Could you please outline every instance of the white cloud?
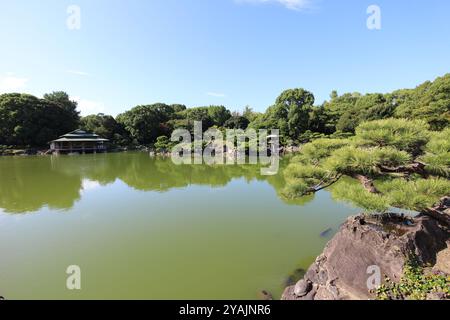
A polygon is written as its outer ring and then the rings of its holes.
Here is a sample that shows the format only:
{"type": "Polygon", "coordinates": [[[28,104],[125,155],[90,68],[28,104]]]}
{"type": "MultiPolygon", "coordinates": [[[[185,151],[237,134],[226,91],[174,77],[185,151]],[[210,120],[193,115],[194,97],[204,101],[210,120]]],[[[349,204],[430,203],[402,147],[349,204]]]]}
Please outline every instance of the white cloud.
{"type": "Polygon", "coordinates": [[[86,72],[77,70],[66,70],[66,72],[74,75],[85,76],[90,76],[90,74],[86,72]]]}
{"type": "Polygon", "coordinates": [[[96,189],[102,186],[100,184],[99,182],[87,179],[83,179],[82,182],[82,193],[88,192],[88,191],[96,189]]]}
{"type": "Polygon", "coordinates": [[[286,7],[287,9],[299,11],[309,8],[312,0],[235,0],[236,2],[241,3],[252,3],[256,4],[261,3],[272,3],[276,2],[286,7]]]}
{"type": "Polygon", "coordinates": [[[225,98],[226,96],[227,95],[223,93],[211,92],[210,92],[205,93],[209,96],[221,98],[225,98]]]}
{"type": "Polygon", "coordinates": [[[104,103],[96,101],[91,100],[83,99],[79,97],[73,97],[72,99],[78,103],[78,109],[80,112],[82,116],[84,116],[92,114],[104,113],[105,112],[105,108],[104,103]]]}
{"type": "Polygon", "coordinates": [[[16,92],[24,88],[29,80],[30,79],[15,76],[11,73],[9,73],[5,76],[0,76],[0,93],[5,93],[16,92]]]}

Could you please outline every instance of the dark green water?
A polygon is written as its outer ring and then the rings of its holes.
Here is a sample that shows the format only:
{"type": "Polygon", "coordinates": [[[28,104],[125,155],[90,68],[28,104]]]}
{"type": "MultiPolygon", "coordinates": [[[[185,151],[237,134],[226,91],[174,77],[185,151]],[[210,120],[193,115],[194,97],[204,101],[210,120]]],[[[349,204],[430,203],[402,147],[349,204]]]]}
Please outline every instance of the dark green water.
{"type": "Polygon", "coordinates": [[[287,277],[298,268],[306,269],[320,252],[329,239],[319,235],[330,227],[335,232],[346,216],[359,211],[334,201],[327,190],[294,202],[286,202],[278,195],[284,184],[281,168],[279,175],[268,177],[260,176],[258,166],[176,166],[168,159],[152,159],[145,153],[119,153],[77,156],[0,158],[0,294],[9,299],[98,299],[102,298],[149,299],[257,299],[259,290],[268,290],[279,298],[287,277]],[[82,289],[77,292],[66,289],[66,268],[70,265],[80,265],[82,289]]]}

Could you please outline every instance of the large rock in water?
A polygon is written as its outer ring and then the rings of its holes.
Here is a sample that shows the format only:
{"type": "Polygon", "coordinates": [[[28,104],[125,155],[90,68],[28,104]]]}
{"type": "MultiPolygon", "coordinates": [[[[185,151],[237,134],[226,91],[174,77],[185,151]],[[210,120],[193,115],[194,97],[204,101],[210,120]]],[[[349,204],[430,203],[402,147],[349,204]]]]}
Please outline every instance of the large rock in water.
{"type": "Polygon", "coordinates": [[[370,299],[374,298],[369,291],[367,283],[369,278],[373,273],[372,266],[378,266],[381,273],[381,279],[388,277],[394,281],[398,281],[402,275],[404,265],[411,253],[414,253],[421,262],[430,263],[438,267],[436,260],[439,253],[446,249],[449,243],[450,235],[449,230],[434,219],[427,216],[420,215],[412,220],[406,220],[401,217],[393,216],[384,219],[368,218],[361,216],[351,217],[342,225],[339,231],[327,245],[323,252],[308,270],[304,278],[295,286],[288,287],[283,294],[282,300],[325,300],[370,299]]]}

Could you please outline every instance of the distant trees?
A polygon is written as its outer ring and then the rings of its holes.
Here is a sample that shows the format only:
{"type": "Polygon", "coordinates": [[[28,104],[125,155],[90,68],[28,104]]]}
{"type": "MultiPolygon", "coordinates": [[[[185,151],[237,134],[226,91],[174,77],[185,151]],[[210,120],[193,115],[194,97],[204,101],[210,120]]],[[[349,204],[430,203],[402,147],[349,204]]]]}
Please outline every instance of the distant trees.
{"type": "Polygon", "coordinates": [[[156,151],[159,152],[169,152],[174,144],[167,136],[162,136],[158,137],[154,145],[156,151]]]}
{"type": "Polygon", "coordinates": [[[114,117],[100,113],[101,114],[85,116],[80,119],[80,128],[86,131],[95,133],[100,136],[110,140],[110,142],[116,145],[123,146],[130,144],[130,138],[128,133],[125,129],[123,125],[117,122],[114,117]]]}
{"type": "Polygon", "coordinates": [[[243,129],[243,130],[247,129],[248,126],[250,122],[246,117],[237,115],[235,115],[230,118],[224,123],[224,127],[228,129],[243,129]]]}
{"type": "Polygon", "coordinates": [[[279,129],[281,134],[284,139],[288,138],[295,139],[301,134],[305,132],[308,128],[308,124],[310,119],[310,114],[313,110],[314,98],[313,94],[303,89],[291,89],[283,92],[276,100],[275,105],[271,106],[264,114],[257,116],[251,124],[253,128],[279,129]]]}
{"type": "Polygon", "coordinates": [[[355,134],[357,128],[363,123],[370,121],[393,118],[400,118],[424,121],[432,131],[444,130],[450,123],[450,73],[433,81],[428,81],[414,89],[404,89],[385,94],[375,93],[369,94],[332,92],[329,100],[320,105],[314,105],[315,99],[313,93],[301,88],[284,90],[264,113],[255,112],[247,105],[242,113],[231,112],[225,106],[217,105],[188,108],[181,104],[170,105],[162,103],[137,106],[115,117],[103,114],[93,115],[80,118],[76,102],[71,99],[67,93],[58,91],[47,94],[41,99],[25,94],[5,94],[0,96],[0,144],[42,146],[60,135],[80,127],[110,139],[113,144],[122,145],[153,145],[160,136],[169,137],[174,129],[181,128],[192,130],[195,121],[201,121],[204,131],[211,127],[237,129],[279,129],[281,136],[280,142],[284,145],[301,144],[323,137],[340,138],[355,134]]]}
{"type": "Polygon", "coordinates": [[[184,108],[179,105],[168,105],[161,103],[138,106],[117,116],[117,122],[123,126],[129,133],[131,138],[138,144],[149,144],[155,142],[157,137],[164,135],[169,135],[172,128],[168,124],[169,121],[175,119],[175,114],[184,108]]]}
{"type": "Polygon", "coordinates": [[[246,105],[242,114],[242,116],[246,118],[249,122],[253,122],[258,116],[259,114],[258,112],[254,112],[252,108],[251,107],[247,105],[247,107],[246,105]]]}
{"type": "Polygon", "coordinates": [[[336,131],[349,132],[354,133],[357,126],[365,121],[384,119],[392,117],[398,118],[417,119],[423,119],[430,125],[430,129],[435,130],[441,130],[449,126],[450,122],[450,73],[438,78],[434,81],[428,81],[414,89],[404,89],[385,94],[378,93],[362,95],[359,93],[347,93],[339,96],[337,92],[333,91],[329,100],[319,107],[315,107],[311,116],[310,128],[312,131],[319,130],[321,133],[330,134],[336,131]]]}
{"type": "Polygon", "coordinates": [[[395,116],[403,118],[416,119],[418,118],[423,119],[430,124],[431,129],[436,130],[441,130],[449,126],[450,122],[450,74],[446,74],[445,76],[437,78],[436,80],[432,82],[428,81],[414,89],[410,90],[400,90],[393,93],[402,98],[398,101],[398,106],[395,111],[395,116]]]}
{"type": "Polygon", "coordinates": [[[207,109],[208,114],[212,121],[213,125],[214,125],[218,127],[223,127],[226,121],[230,119],[231,117],[231,112],[223,106],[208,106],[207,109]]]}
{"type": "Polygon", "coordinates": [[[53,100],[41,99],[31,96],[33,95],[13,93],[0,95],[0,144],[9,145],[34,146],[45,146],[51,140],[58,136],[73,130],[77,128],[77,122],[74,117],[73,113],[59,102],[53,100]]]}
{"type": "Polygon", "coordinates": [[[44,94],[43,98],[48,101],[54,102],[56,104],[61,108],[67,113],[71,115],[74,122],[75,124],[79,119],[79,112],[77,109],[77,102],[70,99],[69,95],[65,92],[61,91],[55,91],[55,92],[44,94]]]}

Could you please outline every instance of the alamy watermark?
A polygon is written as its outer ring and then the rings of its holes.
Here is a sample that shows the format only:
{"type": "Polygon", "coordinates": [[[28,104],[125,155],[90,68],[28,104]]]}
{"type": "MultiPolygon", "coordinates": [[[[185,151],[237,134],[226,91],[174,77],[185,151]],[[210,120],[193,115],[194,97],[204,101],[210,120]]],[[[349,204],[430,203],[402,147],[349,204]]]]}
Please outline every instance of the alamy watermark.
{"type": "Polygon", "coordinates": [[[69,275],[66,280],[66,288],[69,290],[81,290],[81,268],[77,265],[71,265],[67,267],[66,272],[69,275]]]}
{"type": "Polygon", "coordinates": [[[367,19],[366,24],[368,29],[371,30],[381,30],[382,25],[381,12],[381,8],[377,5],[370,5],[367,9],[367,13],[369,16],[367,19]]]}
{"type": "Polygon", "coordinates": [[[274,175],[278,173],[279,167],[279,152],[280,148],[279,139],[279,129],[268,130],[264,129],[256,130],[250,128],[246,130],[238,129],[226,129],[225,138],[223,132],[215,128],[211,128],[203,133],[202,122],[196,121],[194,124],[193,136],[187,129],[178,129],[174,130],[171,136],[171,141],[177,143],[171,150],[171,155],[173,163],[178,165],[183,164],[204,164],[213,165],[254,164],[269,165],[260,169],[262,175],[274,175]]]}
{"type": "Polygon", "coordinates": [[[377,289],[381,286],[381,270],[379,266],[375,265],[372,265],[367,268],[367,274],[370,275],[367,280],[366,284],[369,291],[371,291],[377,289]]]}
{"type": "Polygon", "coordinates": [[[66,22],[66,25],[69,30],[80,30],[81,28],[81,9],[79,6],[75,5],[69,5],[66,10],[68,15],[66,22]]]}

